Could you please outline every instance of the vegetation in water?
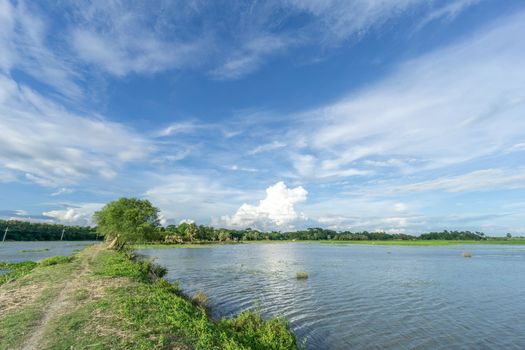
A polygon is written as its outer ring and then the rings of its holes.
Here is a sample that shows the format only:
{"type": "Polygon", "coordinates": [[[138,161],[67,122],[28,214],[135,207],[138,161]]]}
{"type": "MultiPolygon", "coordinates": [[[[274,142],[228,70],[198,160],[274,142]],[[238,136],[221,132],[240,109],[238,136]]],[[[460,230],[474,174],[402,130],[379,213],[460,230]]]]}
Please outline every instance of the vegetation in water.
{"type": "Polygon", "coordinates": [[[307,272],[297,272],[296,274],[296,278],[299,279],[308,279],[309,276],[307,272]]]}
{"type": "Polygon", "coordinates": [[[0,262],[0,270],[7,270],[7,272],[0,275],[0,285],[5,283],[10,282],[27,274],[37,266],[37,263],[30,261],[25,261],[21,262],[13,263],[0,262]]]}
{"type": "Polygon", "coordinates": [[[45,248],[41,249],[29,249],[19,250],[17,251],[21,253],[32,252],[40,252],[49,251],[49,249],[48,248],[45,248]]]}
{"type": "Polygon", "coordinates": [[[464,252],[463,255],[463,257],[467,258],[471,258],[472,256],[472,254],[467,252],[464,252]]]}

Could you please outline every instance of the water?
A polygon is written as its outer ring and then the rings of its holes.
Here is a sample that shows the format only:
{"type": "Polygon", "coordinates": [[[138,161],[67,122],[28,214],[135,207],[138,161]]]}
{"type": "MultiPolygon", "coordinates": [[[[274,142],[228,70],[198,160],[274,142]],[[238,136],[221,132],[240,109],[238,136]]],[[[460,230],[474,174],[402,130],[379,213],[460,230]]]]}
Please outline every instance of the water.
{"type": "Polygon", "coordinates": [[[65,256],[71,255],[76,250],[85,248],[86,246],[98,242],[86,241],[22,241],[10,242],[0,242],[0,261],[10,263],[28,260],[37,261],[47,257],[60,255],[65,256]],[[22,250],[41,250],[36,252],[22,252],[22,250]]]}
{"type": "Polygon", "coordinates": [[[167,280],[178,280],[183,291],[190,295],[202,290],[207,294],[215,317],[234,315],[257,304],[265,316],[283,316],[289,320],[293,331],[306,349],[492,349],[496,348],[525,349],[525,247],[513,246],[478,245],[435,247],[415,247],[311,244],[307,243],[273,243],[267,244],[225,245],[212,248],[192,249],[144,249],[140,253],[157,258],[157,262],[168,268],[167,280]],[[308,280],[296,280],[295,275],[299,271],[309,272],[308,280]],[[464,251],[472,253],[472,259],[461,256],[464,251]]]}

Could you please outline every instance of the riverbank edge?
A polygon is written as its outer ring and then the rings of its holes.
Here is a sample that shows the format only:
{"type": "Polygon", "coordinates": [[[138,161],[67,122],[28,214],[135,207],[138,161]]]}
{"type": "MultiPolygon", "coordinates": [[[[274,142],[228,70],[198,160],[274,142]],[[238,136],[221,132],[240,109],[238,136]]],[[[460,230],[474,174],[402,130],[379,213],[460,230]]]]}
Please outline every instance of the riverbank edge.
{"type": "Polygon", "coordinates": [[[262,240],[250,241],[228,242],[221,242],[207,241],[188,243],[146,243],[136,244],[132,246],[134,249],[171,248],[189,248],[187,249],[212,248],[224,245],[260,244],[296,243],[321,244],[344,245],[383,245],[406,246],[441,246],[464,245],[525,245],[525,239],[515,239],[505,240],[507,239],[495,240],[489,240],[401,240],[313,240],[262,240]]]}
{"type": "Polygon", "coordinates": [[[5,300],[5,296],[27,295],[23,290],[29,288],[41,296],[29,302],[21,300],[16,306],[0,316],[0,349],[24,348],[24,341],[39,324],[50,301],[60,288],[60,284],[67,280],[66,274],[73,278],[82,265],[89,272],[80,278],[75,290],[71,309],[61,311],[59,317],[48,322],[42,332],[47,342],[41,349],[70,348],[85,348],[93,346],[97,349],[122,348],[131,349],[163,349],[167,348],[192,349],[297,349],[297,342],[284,319],[278,318],[263,320],[258,312],[244,312],[234,318],[211,319],[201,301],[183,295],[176,284],[171,284],[161,277],[164,269],[148,260],[138,259],[133,251],[118,252],[106,249],[102,244],[87,248],[73,255],[72,259],[52,266],[37,266],[29,273],[0,287],[0,298],[5,300]],[[54,281],[54,286],[46,285],[46,281],[54,281]],[[99,250],[93,255],[92,250],[99,250]]]}

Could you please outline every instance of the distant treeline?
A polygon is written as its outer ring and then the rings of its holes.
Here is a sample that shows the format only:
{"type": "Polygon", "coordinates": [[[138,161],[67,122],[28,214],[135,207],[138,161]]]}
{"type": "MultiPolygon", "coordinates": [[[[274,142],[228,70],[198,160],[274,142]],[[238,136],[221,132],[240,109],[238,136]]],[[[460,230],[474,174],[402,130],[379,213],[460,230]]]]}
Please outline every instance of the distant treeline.
{"type": "Polygon", "coordinates": [[[79,226],[69,226],[46,223],[33,223],[24,221],[8,220],[10,221],[0,220],[0,242],[3,237],[6,229],[8,226],[8,231],[6,236],[6,240],[21,241],[41,241],[60,240],[63,229],[64,231],[64,240],[95,240],[97,236],[95,228],[79,226]]]}
{"type": "Polygon", "coordinates": [[[220,228],[219,229],[207,226],[184,223],[180,225],[170,225],[166,227],[161,227],[156,234],[158,236],[149,238],[154,241],[159,241],[167,238],[174,241],[243,241],[270,240],[339,240],[343,241],[352,240],[484,240],[488,238],[481,232],[459,231],[453,231],[433,232],[422,234],[419,236],[404,234],[391,234],[383,232],[372,232],[364,231],[360,232],[338,231],[320,228],[311,228],[303,230],[288,232],[264,232],[249,228],[241,230],[236,230],[220,228]]]}
{"type": "MultiPolygon", "coordinates": [[[[280,232],[276,231],[266,232],[248,228],[238,230],[213,227],[188,223],[183,223],[179,225],[170,225],[166,227],[159,226],[146,235],[145,240],[152,242],[162,242],[167,241],[175,243],[202,241],[213,241],[217,242],[234,241],[281,240],[339,240],[343,241],[356,240],[484,240],[489,239],[483,233],[466,231],[448,231],[424,233],[418,236],[405,234],[391,234],[383,232],[363,232],[337,231],[320,228],[311,228],[303,230],[288,232],[280,232]]],[[[10,227],[5,240],[25,241],[30,240],[59,240],[64,228],[64,240],[95,240],[97,236],[96,227],[68,226],[46,223],[33,223],[24,221],[0,220],[0,239],[2,238],[6,227],[10,227]]]]}

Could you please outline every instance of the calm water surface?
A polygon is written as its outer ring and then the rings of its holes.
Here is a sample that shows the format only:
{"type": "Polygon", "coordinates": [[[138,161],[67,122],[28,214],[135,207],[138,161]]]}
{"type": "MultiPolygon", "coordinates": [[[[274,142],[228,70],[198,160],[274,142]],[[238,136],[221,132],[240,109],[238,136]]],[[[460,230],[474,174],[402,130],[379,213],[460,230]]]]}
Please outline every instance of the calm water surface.
{"type": "Polygon", "coordinates": [[[272,243],[265,244],[225,245],[212,248],[190,249],[144,249],[140,253],[156,258],[157,262],[168,268],[167,278],[172,281],[178,280],[183,291],[190,295],[203,290],[209,297],[214,316],[229,316],[258,305],[266,316],[283,316],[288,319],[294,332],[306,349],[504,349],[525,349],[525,246],[470,245],[466,246],[421,247],[343,245],[331,245],[304,243],[272,243]],[[295,275],[299,271],[309,272],[308,280],[296,280],[295,275]],[[464,250],[473,254],[472,259],[461,256],[464,250]]]}
{"type": "Polygon", "coordinates": [[[0,242],[0,261],[7,262],[17,262],[27,260],[37,261],[47,257],[60,255],[65,256],[71,255],[76,249],[82,249],[91,244],[98,243],[93,241],[18,241],[14,242],[0,242]],[[43,250],[36,252],[22,252],[22,250],[43,250]]]}

